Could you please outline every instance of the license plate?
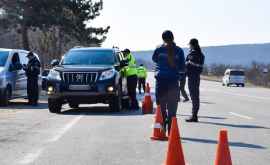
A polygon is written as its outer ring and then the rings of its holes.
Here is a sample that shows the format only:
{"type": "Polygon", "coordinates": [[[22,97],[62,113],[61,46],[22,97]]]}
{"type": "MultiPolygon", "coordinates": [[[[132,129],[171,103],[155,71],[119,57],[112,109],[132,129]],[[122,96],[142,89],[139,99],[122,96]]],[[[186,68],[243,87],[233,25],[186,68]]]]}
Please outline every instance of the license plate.
{"type": "Polygon", "coordinates": [[[80,90],[78,91],[85,90],[89,90],[92,88],[88,85],[69,85],[69,90],[80,90]]]}

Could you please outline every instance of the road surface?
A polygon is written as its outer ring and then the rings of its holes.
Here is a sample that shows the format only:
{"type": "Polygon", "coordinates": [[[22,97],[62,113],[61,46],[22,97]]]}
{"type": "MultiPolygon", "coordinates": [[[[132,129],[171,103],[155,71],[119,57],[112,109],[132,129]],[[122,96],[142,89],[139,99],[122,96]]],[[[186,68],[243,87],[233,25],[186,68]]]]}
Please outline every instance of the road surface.
{"type": "MultiPolygon", "coordinates": [[[[155,165],[163,163],[166,155],[167,146],[167,142],[150,141],[154,115],[142,115],[138,112],[131,112],[109,113],[107,107],[99,105],[86,106],[77,110],[71,109],[65,106],[62,114],[52,114],[48,112],[46,100],[42,100],[40,106],[34,109],[24,104],[25,100],[15,100],[8,108],[0,108],[0,164],[3,165],[76,165],[155,165]]],[[[180,103],[178,110],[178,118],[185,158],[188,165],[205,165],[214,164],[219,129],[228,129],[232,159],[234,165],[265,165],[270,163],[270,90],[261,88],[250,88],[222,87],[220,83],[206,81],[202,81],[201,86],[201,100],[200,123],[187,123],[183,120],[190,115],[191,103],[180,103]]],[[[149,77],[148,81],[154,86],[153,76],[149,77]]]]}

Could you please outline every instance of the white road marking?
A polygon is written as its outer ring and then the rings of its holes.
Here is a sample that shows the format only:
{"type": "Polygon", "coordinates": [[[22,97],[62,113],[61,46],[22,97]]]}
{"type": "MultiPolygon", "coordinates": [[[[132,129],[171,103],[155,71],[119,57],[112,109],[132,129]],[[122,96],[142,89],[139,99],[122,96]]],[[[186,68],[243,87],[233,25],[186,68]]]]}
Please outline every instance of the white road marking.
{"type": "Polygon", "coordinates": [[[253,118],[248,116],[239,114],[232,112],[230,112],[230,114],[235,116],[240,117],[246,119],[252,120],[253,118]]]}
{"type": "Polygon", "coordinates": [[[35,152],[29,153],[18,163],[21,164],[29,164],[35,161],[39,156],[40,155],[41,155],[44,149],[40,149],[35,152]]]}
{"type": "Polygon", "coordinates": [[[48,140],[48,142],[53,142],[57,141],[71,128],[83,117],[81,116],[79,116],[75,118],[71,121],[64,127],[61,129],[60,130],[52,139],[48,140]]]}
{"type": "MultiPolygon", "coordinates": [[[[57,141],[71,128],[82,118],[82,116],[78,116],[72,120],[66,125],[61,129],[60,130],[53,138],[47,141],[47,143],[51,143],[57,141]]],[[[28,153],[20,162],[19,160],[19,164],[28,164],[32,163],[41,155],[45,148],[46,147],[44,147],[40,149],[35,152],[28,153]]]]}

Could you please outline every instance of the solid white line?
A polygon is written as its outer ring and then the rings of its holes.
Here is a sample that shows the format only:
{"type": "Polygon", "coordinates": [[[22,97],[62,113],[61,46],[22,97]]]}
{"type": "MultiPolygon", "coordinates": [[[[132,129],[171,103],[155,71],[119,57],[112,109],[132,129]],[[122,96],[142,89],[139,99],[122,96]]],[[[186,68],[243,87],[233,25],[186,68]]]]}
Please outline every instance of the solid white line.
{"type": "Polygon", "coordinates": [[[40,155],[42,154],[43,150],[44,149],[41,149],[37,150],[38,151],[32,153],[28,153],[19,163],[20,164],[29,164],[35,161],[39,156],[40,155]]]}
{"type": "Polygon", "coordinates": [[[79,116],[75,118],[71,121],[64,127],[61,129],[60,130],[52,139],[48,140],[48,142],[53,142],[57,141],[71,128],[83,117],[81,116],[79,116]]]}
{"type": "Polygon", "coordinates": [[[239,114],[232,112],[230,112],[230,114],[235,116],[240,117],[246,119],[252,120],[253,118],[248,116],[239,114]]]}

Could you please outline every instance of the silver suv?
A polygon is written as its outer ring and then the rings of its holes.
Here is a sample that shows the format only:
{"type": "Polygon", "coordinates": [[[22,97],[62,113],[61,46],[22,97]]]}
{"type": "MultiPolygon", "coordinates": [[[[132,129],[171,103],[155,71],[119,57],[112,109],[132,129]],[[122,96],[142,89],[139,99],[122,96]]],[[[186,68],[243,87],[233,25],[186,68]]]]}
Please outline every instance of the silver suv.
{"type": "MultiPolygon", "coordinates": [[[[26,98],[27,96],[27,78],[23,69],[21,68],[16,68],[12,67],[14,63],[27,64],[29,59],[25,56],[30,52],[24,50],[8,49],[4,49],[0,48],[0,105],[3,106],[7,106],[10,99],[21,98],[26,98]]],[[[38,57],[36,53],[35,55],[38,57]]]]}

